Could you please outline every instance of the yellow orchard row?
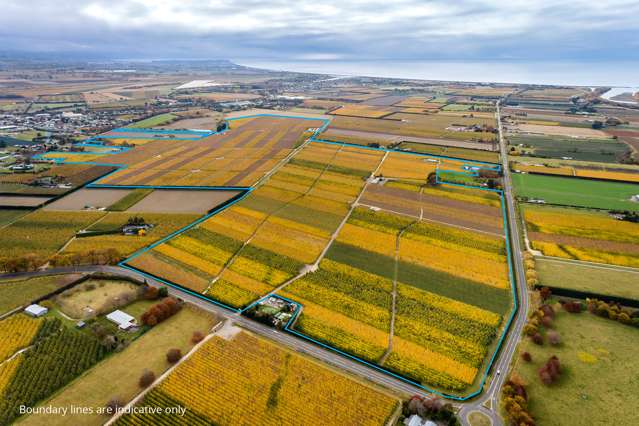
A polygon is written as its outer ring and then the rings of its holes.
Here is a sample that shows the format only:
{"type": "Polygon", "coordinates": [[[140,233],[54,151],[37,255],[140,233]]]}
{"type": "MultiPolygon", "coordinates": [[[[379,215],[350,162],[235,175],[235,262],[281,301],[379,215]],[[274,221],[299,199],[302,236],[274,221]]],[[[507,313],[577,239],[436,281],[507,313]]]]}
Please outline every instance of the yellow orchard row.
{"type": "Polygon", "coordinates": [[[42,321],[33,319],[22,314],[15,314],[4,320],[0,321],[0,362],[10,357],[17,351],[30,345],[42,324],[42,321]]]}
{"type": "Polygon", "coordinates": [[[160,385],[159,390],[214,423],[223,425],[252,423],[269,425],[284,424],[316,424],[339,425],[354,422],[358,424],[369,425],[384,423],[397,404],[395,399],[351,380],[310,361],[282,350],[267,342],[242,332],[229,341],[219,338],[212,339],[186,361],[160,385]],[[279,386],[273,387],[277,381],[279,386]]]}
{"type": "MultiPolygon", "coordinates": [[[[454,249],[441,247],[425,242],[408,239],[402,239],[400,245],[400,259],[441,271],[499,288],[509,288],[506,259],[501,260],[472,256],[467,249],[458,246],[454,249]]],[[[347,223],[340,232],[338,240],[345,243],[370,251],[376,252],[388,256],[394,256],[394,246],[396,237],[393,235],[360,227],[347,223]]]]}
{"type": "Polygon", "coordinates": [[[616,265],[639,268],[639,256],[627,254],[609,252],[601,250],[597,250],[588,248],[580,248],[572,246],[558,244],[549,242],[533,241],[532,244],[533,248],[540,251],[546,256],[559,257],[563,258],[602,263],[606,263],[616,265]]]}

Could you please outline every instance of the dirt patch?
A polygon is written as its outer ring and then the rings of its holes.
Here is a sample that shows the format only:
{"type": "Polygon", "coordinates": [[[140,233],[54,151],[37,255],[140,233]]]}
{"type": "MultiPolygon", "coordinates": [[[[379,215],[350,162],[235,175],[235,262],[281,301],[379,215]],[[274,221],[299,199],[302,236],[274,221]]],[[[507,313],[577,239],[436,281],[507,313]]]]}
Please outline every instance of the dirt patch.
{"type": "Polygon", "coordinates": [[[158,189],[128,209],[127,212],[166,213],[206,213],[210,210],[237,195],[239,191],[211,190],[188,190],[158,189]]]}
{"type": "Polygon", "coordinates": [[[226,321],[222,328],[218,330],[215,334],[216,335],[226,340],[231,340],[238,334],[243,330],[239,327],[233,325],[231,321],[226,321]]]}
{"type": "Polygon", "coordinates": [[[41,205],[53,197],[31,196],[0,196],[0,207],[37,207],[41,205]]]}
{"type": "Polygon", "coordinates": [[[74,192],[46,206],[44,210],[83,210],[88,206],[95,208],[108,207],[118,201],[132,191],[129,189],[107,189],[85,188],[74,192]]]}

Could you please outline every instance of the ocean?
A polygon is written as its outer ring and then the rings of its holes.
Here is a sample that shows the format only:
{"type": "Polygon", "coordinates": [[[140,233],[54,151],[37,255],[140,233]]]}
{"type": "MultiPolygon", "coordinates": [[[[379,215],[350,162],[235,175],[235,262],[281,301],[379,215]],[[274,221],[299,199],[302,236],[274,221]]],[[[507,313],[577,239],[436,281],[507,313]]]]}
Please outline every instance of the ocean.
{"type": "Polygon", "coordinates": [[[492,61],[393,61],[386,60],[378,61],[289,61],[285,62],[261,60],[236,60],[242,65],[268,69],[328,74],[343,76],[362,76],[452,81],[513,83],[592,86],[635,87],[639,86],[639,62],[615,62],[527,61],[496,60],[492,61]]]}

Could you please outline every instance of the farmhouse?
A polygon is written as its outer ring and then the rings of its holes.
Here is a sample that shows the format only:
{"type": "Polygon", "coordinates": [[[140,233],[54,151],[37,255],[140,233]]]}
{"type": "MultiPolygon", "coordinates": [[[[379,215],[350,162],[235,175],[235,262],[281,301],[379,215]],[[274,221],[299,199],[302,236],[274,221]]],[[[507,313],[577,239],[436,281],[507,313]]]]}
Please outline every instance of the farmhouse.
{"type": "Polygon", "coordinates": [[[138,327],[136,323],[135,318],[124,312],[119,310],[116,310],[107,315],[106,318],[110,321],[116,324],[122,330],[129,330],[134,327],[138,327]]]}
{"type": "Polygon", "coordinates": [[[45,307],[41,306],[37,304],[32,304],[25,308],[24,312],[28,315],[35,318],[44,316],[48,311],[49,310],[45,307]]]}
{"type": "Polygon", "coordinates": [[[127,224],[122,227],[122,233],[125,235],[140,235],[141,231],[146,232],[154,226],[151,224],[127,224]]]}

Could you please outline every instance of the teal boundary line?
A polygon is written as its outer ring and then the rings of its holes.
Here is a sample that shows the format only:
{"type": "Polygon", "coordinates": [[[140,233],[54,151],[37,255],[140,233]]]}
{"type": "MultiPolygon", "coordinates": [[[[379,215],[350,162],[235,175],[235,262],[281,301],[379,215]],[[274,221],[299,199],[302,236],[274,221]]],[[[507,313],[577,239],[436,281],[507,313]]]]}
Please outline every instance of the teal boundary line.
{"type": "Polygon", "coordinates": [[[208,213],[189,224],[168,235],[146,247],[142,248],[135,252],[126,259],[120,262],[119,265],[120,265],[134,259],[142,254],[171,239],[176,236],[189,230],[223,210],[235,204],[245,198],[254,189],[250,188],[245,191],[237,195],[230,200],[216,207],[208,213]]]}
{"type": "Polygon", "coordinates": [[[458,161],[485,169],[501,171],[501,165],[497,163],[488,162],[476,160],[471,160],[455,157],[446,156],[435,154],[423,153],[408,151],[397,149],[390,149],[382,147],[372,147],[345,142],[339,142],[326,140],[322,139],[312,138],[309,140],[312,142],[337,145],[351,147],[361,149],[395,153],[416,156],[420,156],[430,158],[438,158],[447,160],[458,161]]]}
{"type": "MultiPolygon", "coordinates": [[[[285,331],[334,352],[409,384],[447,399],[459,401],[465,401],[473,398],[482,392],[490,371],[501,348],[519,307],[513,271],[510,234],[509,232],[503,190],[446,182],[442,181],[442,184],[493,192],[499,195],[502,213],[502,218],[506,239],[507,257],[513,302],[513,308],[481,379],[478,389],[469,395],[461,396],[450,394],[433,389],[348,353],[313,339],[289,327],[300,312],[301,304],[278,295],[273,295],[265,297],[277,297],[295,304],[298,308],[285,327],[285,331]]],[[[129,265],[127,263],[146,252],[185,232],[245,198],[256,186],[242,187],[245,191],[188,225],[168,235],[152,244],[137,251],[117,264],[121,267],[185,292],[200,299],[236,313],[242,313],[266,298],[260,298],[243,308],[236,308],[144,271],[129,265]]],[[[262,117],[289,118],[325,122],[322,126],[315,130],[309,141],[317,143],[332,144],[356,148],[388,152],[394,152],[410,155],[454,160],[492,170],[501,171],[501,165],[497,163],[469,160],[459,158],[407,151],[372,147],[342,142],[328,141],[316,138],[331,122],[327,119],[270,114],[256,114],[225,119],[227,126],[223,131],[214,133],[223,133],[231,128],[229,122],[240,119],[262,117]]],[[[121,167],[102,177],[97,181],[87,186],[94,188],[116,188],[125,186],[99,184],[96,182],[127,167],[126,165],[120,165],[101,163],[105,165],[121,167]]],[[[97,164],[90,162],[76,162],[73,164],[97,164]]],[[[139,186],[131,185],[135,187],[154,188],[153,186],[139,186]]],[[[194,189],[199,187],[182,187],[186,189],[194,189]]],[[[179,188],[167,186],[163,188],[179,188]]],[[[210,187],[220,189],[226,187],[210,187]]]]}
{"type": "MultiPolygon", "coordinates": [[[[511,292],[513,299],[513,308],[504,327],[504,330],[497,342],[495,349],[485,369],[477,390],[468,395],[461,397],[457,395],[450,394],[433,389],[391,371],[385,368],[365,360],[319,341],[303,334],[291,328],[290,327],[299,314],[301,305],[300,303],[278,295],[270,295],[259,299],[240,311],[236,310],[234,311],[243,313],[248,309],[269,297],[277,297],[292,303],[298,306],[293,316],[287,323],[284,330],[308,341],[346,357],[402,381],[447,399],[459,401],[466,401],[477,396],[482,392],[490,371],[508,333],[519,307],[514,278],[512,263],[512,257],[510,245],[510,238],[505,207],[505,200],[502,190],[479,187],[471,187],[475,189],[483,190],[499,194],[502,214],[507,243],[507,258],[509,270],[509,280],[511,284],[511,292]]],[[[462,184],[449,184],[462,187],[470,187],[462,184]]]]}
{"type": "Polygon", "coordinates": [[[104,156],[117,154],[129,151],[133,147],[129,147],[110,145],[105,145],[100,139],[106,139],[157,140],[176,141],[196,141],[207,137],[226,132],[229,128],[228,124],[225,120],[225,126],[220,131],[190,130],[176,130],[164,129],[142,128],[127,128],[125,127],[113,129],[108,132],[135,133],[176,134],[184,134],[193,135],[193,137],[177,137],[129,136],[127,137],[123,136],[102,134],[90,137],[80,142],[74,143],[73,146],[83,147],[104,148],[108,148],[112,151],[101,152],[87,151],[72,152],[62,151],[53,151],[37,154],[32,158],[39,160],[51,161],[56,164],[93,164],[88,162],[67,162],[66,157],[56,158],[46,158],[47,154],[70,155],[89,155],[104,156]]]}
{"type": "Polygon", "coordinates": [[[179,141],[192,141],[201,139],[204,137],[212,135],[213,133],[204,136],[184,137],[159,137],[147,136],[131,136],[109,135],[100,135],[95,138],[102,139],[110,139],[145,140],[156,140],[179,141]]]}
{"type": "Polygon", "coordinates": [[[121,127],[113,129],[106,133],[144,133],[167,134],[183,134],[202,135],[207,136],[215,133],[215,131],[211,130],[170,129],[139,128],[137,127],[121,127]]]}

